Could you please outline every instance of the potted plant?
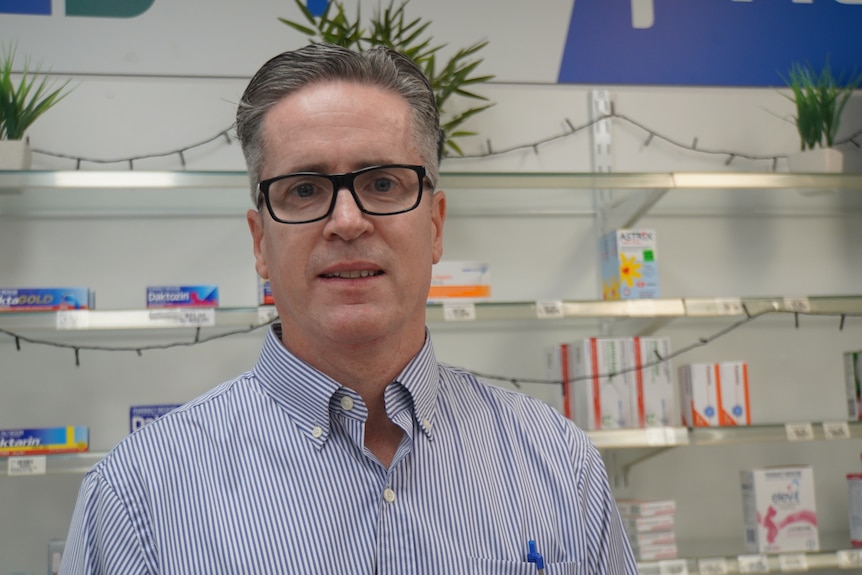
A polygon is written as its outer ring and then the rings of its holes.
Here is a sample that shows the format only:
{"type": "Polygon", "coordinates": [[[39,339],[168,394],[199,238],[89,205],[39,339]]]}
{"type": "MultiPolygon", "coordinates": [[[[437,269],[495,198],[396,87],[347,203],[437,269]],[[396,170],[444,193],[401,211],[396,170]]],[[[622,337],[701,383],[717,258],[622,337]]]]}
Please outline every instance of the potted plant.
{"type": "Polygon", "coordinates": [[[0,58],[0,170],[30,169],[31,149],[25,135],[29,127],[42,115],[66,96],[69,92],[65,90],[68,81],[53,90],[50,80],[45,77],[38,79],[39,69],[32,69],[29,57],[24,58],[22,71],[17,73],[19,77],[17,85],[13,78],[16,50],[14,45],[4,49],[0,58]]]}
{"type": "Polygon", "coordinates": [[[793,95],[788,97],[795,104],[796,114],[793,119],[799,133],[801,144],[801,152],[788,156],[788,164],[791,171],[798,172],[840,172],[843,168],[843,156],[840,150],[833,147],[844,109],[855,88],[859,86],[862,74],[847,81],[834,77],[827,61],[819,73],[809,64],[794,63],[790,68],[787,82],[793,95]]]}
{"type": "Polygon", "coordinates": [[[476,54],[487,45],[487,41],[481,41],[456,52],[442,65],[438,66],[438,54],[446,45],[433,45],[425,33],[431,22],[419,18],[408,20],[405,13],[405,7],[409,0],[404,0],[397,6],[391,0],[388,7],[378,11],[370,18],[370,28],[362,27],[358,5],[355,20],[348,17],[342,2],[335,0],[328,2],[319,14],[315,15],[305,4],[303,0],[294,0],[304,17],[307,24],[280,18],[281,22],[308,36],[310,41],[319,41],[359,50],[363,50],[376,45],[382,45],[398,50],[408,56],[422,68],[432,84],[440,111],[442,127],[446,136],[444,152],[463,153],[455,139],[477,134],[458,129],[463,122],[493,105],[487,104],[476,106],[454,114],[447,114],[451,96],[459,96],[469,99],[488,101],[486,97],[475,93],[469,88],[493,79],[492,75],[476,75],[475,71],[483,60],[474,58],[476,54]]]}

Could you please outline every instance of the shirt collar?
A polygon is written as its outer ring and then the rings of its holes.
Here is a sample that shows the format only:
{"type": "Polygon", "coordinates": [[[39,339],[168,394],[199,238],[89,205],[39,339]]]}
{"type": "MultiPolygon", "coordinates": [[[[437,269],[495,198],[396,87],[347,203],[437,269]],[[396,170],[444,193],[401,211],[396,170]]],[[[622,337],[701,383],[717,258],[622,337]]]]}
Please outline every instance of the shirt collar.
{"type": "MultiPolygon", "coordinates": [[[[266,393],[285,409],[304,434],[322,445],[329,435],[330,421],[330,399],[344,386],[294,355],[281,342],[281,324],[274,324],[267,333],[258,361],[253,370],[255,377],[266,393]]],[[[439,386],[439,370],[430,335],[426,329],[425,343],[417,354],[387,388],[386,397],[387,410],[391,412],[393,403],[398,401],[398,388],[402,387],[409,394],[413,407],[413,416],[421,429],[430,437],[434,419],[434,414],[439,386]]]]}

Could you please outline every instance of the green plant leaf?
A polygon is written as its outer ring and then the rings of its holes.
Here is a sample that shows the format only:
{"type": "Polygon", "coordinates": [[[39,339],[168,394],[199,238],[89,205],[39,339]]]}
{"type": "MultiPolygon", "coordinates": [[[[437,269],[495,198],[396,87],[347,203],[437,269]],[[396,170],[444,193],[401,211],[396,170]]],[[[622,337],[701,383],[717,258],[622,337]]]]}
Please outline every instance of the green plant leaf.
{"type": "Polygon", "coordinates": [[[472,132],[455,129],[468,118],[494,105],[490,104],[469,109],[452,116],[446,116],[447,101],[452,97],[489,101],[486,97],[464,87],[486,83],[494,79],[493,75],[477,75],[476,71],[483,61],[475,56],[487,45],[488,41],[480,41],[458,50],[444,62],[438,56],[447,44],[434,44],[429,32],[431,22],[420,18],[409,18],[406,10],[409,0],[390,0],[387,6],[379,7],[371,17],[367,28],[363,27],[359,3],[354,18],[348,17],[343,3],[339,0],[331,0],[321,17],[312,15],[301,0],[293,0],[309,25],[282,18],[278,21],[307,36],[310,42],[320,41],[360,50],[364,50],[377,45],[387,46],[401,52],[414,61],[423,71],[430,81],[441,113],[443,126],[446,136],[445,149],[461,154],[461,149],[453,139],[476,135],[472,132]]]}

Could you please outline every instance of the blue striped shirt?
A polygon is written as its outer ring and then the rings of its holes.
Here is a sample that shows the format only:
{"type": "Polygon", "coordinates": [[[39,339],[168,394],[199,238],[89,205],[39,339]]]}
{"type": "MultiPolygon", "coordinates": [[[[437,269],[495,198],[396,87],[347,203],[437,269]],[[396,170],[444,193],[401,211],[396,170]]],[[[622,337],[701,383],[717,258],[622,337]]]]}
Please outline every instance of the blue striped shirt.
{"type": "Polygon", "coordinates": [[[468,372],[437,363],[430,339],[385,392],[387,414],[405,433],[388,470],[363,445],[365,406],[360,397],[289,353],[279,340],[277,328],[270,331],[254,369],[153,422],[123,440],[84,477],[60,569],[62,574],[375,574],[382,575],[467,573],[533,575],[537,567],[527,561],[528,540],[534,540],[546,563],[546,574],[637,574],[637,570],[597,450],[577,427],[548,405],[524,395],[484,384],[468,372]]]}

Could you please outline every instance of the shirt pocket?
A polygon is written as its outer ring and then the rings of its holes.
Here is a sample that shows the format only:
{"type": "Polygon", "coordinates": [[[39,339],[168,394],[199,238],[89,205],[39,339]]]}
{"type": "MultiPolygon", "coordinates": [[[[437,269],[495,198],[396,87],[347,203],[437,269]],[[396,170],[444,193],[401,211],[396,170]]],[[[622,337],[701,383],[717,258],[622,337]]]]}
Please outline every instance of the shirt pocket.
{"type": "MultiPolygon", "coordinates": [[[[487,559],[481,558],[468,558],[469,572],[484,575],[536,575],[537,569],[534,563],[487,559]]],[[[545,563],[545,575],[587,575],[582,562],[545,563]]]]}

